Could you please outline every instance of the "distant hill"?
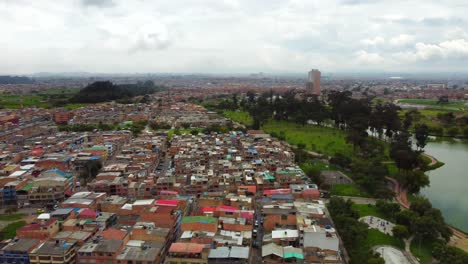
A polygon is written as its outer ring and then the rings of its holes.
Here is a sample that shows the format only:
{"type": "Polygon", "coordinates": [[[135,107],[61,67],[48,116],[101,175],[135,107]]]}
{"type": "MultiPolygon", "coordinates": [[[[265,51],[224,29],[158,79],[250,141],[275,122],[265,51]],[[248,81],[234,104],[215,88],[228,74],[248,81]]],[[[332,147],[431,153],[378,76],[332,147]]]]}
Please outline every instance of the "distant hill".
{"type": "Polygon", "coordinates": [[[34,83],[34,80],[30,78],[21,76],[10,76],[4,75],[6,76],[0,76],[0,84],[30,84],[34,83]]]}
{"type": "Polygon", "coordinates": [[[142,95],[151,94],[165,89],[165,87],[157,86],[156,87],[152,81],[139,82],[135,84],[126,84],[116,85],[109,81],[96,81],[98,82],[91,83],[70,99],[70,102],[75,103],[95,103],[111,101],[134,97],[142,95]]]}

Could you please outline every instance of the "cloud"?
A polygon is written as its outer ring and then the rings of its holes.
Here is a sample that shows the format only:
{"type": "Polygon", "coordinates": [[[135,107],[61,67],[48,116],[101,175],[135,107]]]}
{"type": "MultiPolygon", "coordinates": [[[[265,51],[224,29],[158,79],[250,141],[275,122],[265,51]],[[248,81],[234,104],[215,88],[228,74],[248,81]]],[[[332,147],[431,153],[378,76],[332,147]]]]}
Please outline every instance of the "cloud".
{"type": "Polygon", "coordinates": [[[165,49],[169,47],[172,41],[169,34],[169,31],[166,26],[160,23],[153,23],[145,25],[139,29],[136,33],[134,37],[134,43],[130,50],[133,52],[139,51],[150,50],[161,50],[165,49]]]}
{"type": "Polygon", "coordinates": [[[380,54],[376,53],[372,53],[362,50],[356,52],[355,55],[358,63],[363,64],[375,64],[384,62],[384,59],[380,54]]]}
{"type": "Polygon", "coordinates": [[[0,49],[9,51],[0,54],[0,73],[24,74],[29,72],[64,70],[70,71],[81,70],[100,72],[215,72],[219,73],[260,71],[291,72],[304,72],[311,68],[321,68],[324,72],[368,69],[367,65],[372,65],[372,70],[404,69],[423,70],[436,68],[434,61],[446,64],[454,69],[468,70],[468,64],[457,58],[465,58],[464,44],[468,38],[466,12],[468,5],[466,0],[452,0],[447,2],[434,0],[334,0],[322,1],[300,0],[121,0],[0,0],[0,30],[4,37],[0,39],[0,49]],[[455,64],[447,60],[459,60],[455,64]]]}
{"type": "Polygon", "coordinates": [[[380,0],[341,0],[340,3],[347,5],[355,5],[370,4],[374,4],[380,2],[380,0]]]}
{"type": "Polygon", "coordinates": [[[114,6],[115,4],[113,0],[81,0],[81,3],[86,6],[104,7],[106,7],[106,8],[114,6]]]}
{"type": "Polygon", "coordinates": [[[395,56],[397,58],[407,62],[433,61],[450,60],[466,60],[468,57],[468,42],[464,39],[458,39],[454,40],[444,41],[437,44],[428,44],[420,42],[416,43],[413,51],[411,51],[396,53],[395,56]]]}
{"type": "Polygon", "coordinates": [[[361,40],[362,43],[366,45],[373,46],[380,45],[384,43],[385,43],[385,38],[379,36],[374,38],[369,38],[361,40]]]}
{"type": "Polygon", "coordinates": [[[413,43],[414,41],[414,37],[410,35],[405,34],[401,34],[399,35],[394,37],[390,39],[390,44],[394,46],[405,46],[413,43]]]}

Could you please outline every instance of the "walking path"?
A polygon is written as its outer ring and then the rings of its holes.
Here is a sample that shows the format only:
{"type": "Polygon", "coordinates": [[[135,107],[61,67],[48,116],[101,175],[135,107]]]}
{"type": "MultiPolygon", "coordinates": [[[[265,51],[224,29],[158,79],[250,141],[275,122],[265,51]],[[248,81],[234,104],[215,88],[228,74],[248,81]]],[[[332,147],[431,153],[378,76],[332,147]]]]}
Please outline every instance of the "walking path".
{"type": "Polygon", "coordinates": [[[388,235],[393,236],[393,231],[392,231],[395,224],[388,221],[384,219],[378,218],[380,217],[370,216],[364,216],[359,219],[359,221],[368,224],[369,228],[377,229],[378,230],[383,233],[388,235]]]}
{"type": "MultiPolygon", "coordinates": [[[[400,205],[406,209],[410,209],[410,204],[407,198],[407,191],[401,186],[400,185],[398,181],[390,177],[386,176],[386,178],[392,185],[394,191],[396,195],[395,199],[400,205]]],[[[451,230],[453,235],[452,236],[451,240],[452,240],[451,244],[457,247],[466,251],[468,250],[467,246],[468,244],[468,238],[466,234],[448,225],[449,229],[451,230]]],[[[431,158],[435,160],[435,163],[437,163],[437,159],[436,161],[433,157],[431,158]]],[[[432,161],[431,164],[433,163],[432,161]]]]}
{"type": "Polygon", "coordinates": [[[432,166],[436,164],[437,164],[438,160],[436,159],[432,156],[425,153],[423,153],[421,154],[429,158],[430,160],[431,158],[431,162],[432,163],[428,164],[428,166],[432,166]]]}
{"type": "Polygon", "coordinates": [[[397,201],[400,205],[406,209],[409,209],[410,205],[408,200],[407,197],[407,193],[406,189],[403,188],[396,179],[386,176],[385,178],[389,181],[390,181],[393,187],[393,191],[395,192],[396,197],[395,197],[397,201]]]}
{"type": "Polygon", "coordinates": [[[380,254],[385,261],[385,264],[416,264],[420,262],[414,262],[412,258],[407,256],[406,252],[391,246],[385,245],[381,245],[383,246],[378,246],[374,247],[374,251],[380,254]]]}

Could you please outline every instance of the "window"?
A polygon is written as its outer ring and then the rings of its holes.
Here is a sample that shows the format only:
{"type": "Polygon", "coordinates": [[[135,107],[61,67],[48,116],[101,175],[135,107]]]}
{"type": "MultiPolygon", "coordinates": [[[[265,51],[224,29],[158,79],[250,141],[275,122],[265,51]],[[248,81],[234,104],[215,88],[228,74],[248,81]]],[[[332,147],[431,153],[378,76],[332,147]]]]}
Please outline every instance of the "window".
{"type": "Polygon", "coordinates": [[[287,220],[287,215],[281,215],[281,220],[287,220]]]}

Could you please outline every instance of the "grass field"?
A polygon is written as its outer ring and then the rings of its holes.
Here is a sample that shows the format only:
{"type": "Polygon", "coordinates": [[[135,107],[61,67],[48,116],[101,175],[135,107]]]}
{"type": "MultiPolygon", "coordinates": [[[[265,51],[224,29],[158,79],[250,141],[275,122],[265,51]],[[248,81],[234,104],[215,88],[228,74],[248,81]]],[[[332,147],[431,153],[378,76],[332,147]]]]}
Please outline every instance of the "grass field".
{"type": "Polygon", "coordinates": [[[418,239],[414,239],[411,244],[410,249],[411,253],[419,259],[421,264],[431,263],[430,262],[432,258],[432,241],[426,241],[422,240],[420,244],[418,239]]]}
{"type": "Polygon", "coordinates": [[[304,171],[313,170],[318,170],[322,171],[327,170],[340,170],[335,165],[327,163],[321,160],[317,159],[312,159],[305,163],[300,164],[300,166],[304,171]]]}
{"type": "Polygon", "coordinates": [[[369,229],[368,232],[368,236],[366,242],[367,245],[371,248],[378,245],[389,245],[402,249],[404,249],[404,242],[401,240],[393,237],[389,235],[383,233],[375,229],[369,229]]]}
{"type": "Polygon", "coordinates": [[[16,231],[20,228],[26,225],[26,222],[24,221],[18,221],[8,224],[2,231],[3,235],[2,239],[10,239],[16,236],[16,231]]]}
{"type": "Polygon", "coordinates": [[[253,120],[249,113],[244,111],[224,111],[223,114],[226,117],[231,119],[236,122],[240,123],[244,125],[249,126],[253,124],[253,120]]]}
{"type": "Polygon", "coordinates": [[[385,219],[385,216],[379,212],[376,206],[375,205],[365,204],[353,204],[352,208],[357,211],[359,212],[360,217],[369,216],[373,216],[385,219]]]}
{"type": "Polygon", "coordinates": [[[272,121],[267,122],[262,129],[268,133],[273,133],[279,134],[283,131],[287,141],[292,144],[296,145],[302,143],[306,145],[306,149],[321,153],[327,155],[332,156],[337,153],[341,153],[350,156],[354,156],[353,146],[345,142],[345,134],[343,131],[331,128],[309,125],[302,126],[292,122],[282,121],[272,121]]]}
{"type": "Polygon", "coordinates": [[[439,104],[437,99],[401,99],[397,101],[402,104],[409,104],[422,105],[427,106],[427,109],[449,110],[452,111],[463,111],[467,110],[467,106],[464,101],[450,101],[447,103],[443,104],[439,104]]]}
{"type": "Polygon", "coordinates": [[[49,102],[44,97],[37,95],[28,94],[28,95],[6,94],[1,94],[0,97],[0,106],[3,108],[13,109],[17,109],[23,107],[32,107],[30,106],[42,107],[44,108],[50,106],[49,102]]]}
{"type": "Polygon", "coordinates": [[[0,221],[13,221],[22,219],[22,218],[27,215],[20,213],[16,213],[18,214],[1,214],[0,217],[0,221]]]}
{"type": "Polygon", "coordinates": [[[54,89],[41,90],[36,94],[45,95],[72,95],[78,93],[80,89],[78,88],[58,88],[54,89]]]}
{"type": "Polygon", "coordinates": [[[358,186],[351,184],[337,184],[332,186],[331,193],[333,195],[344,196],[363,197],[371,197],[367,193],[359,189],[358,186]]]}
{"type": "MultiPolygon", "coordinates": [[[[24,107],[30,107],[34,106],[40,108],[48,108],[52,107],[52,101],[59,99],[67,99],[71,97],[80,90],[79,89],[71,88],[60,88],[58,89],[52,89],[44,90],[27,94],[0,94],[0,107],[8,109],[16,109],[24,107]]],[[[85,105],[83,104],[69,104],[64,107],[71,110],[85,105]]]]}

